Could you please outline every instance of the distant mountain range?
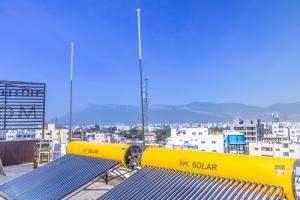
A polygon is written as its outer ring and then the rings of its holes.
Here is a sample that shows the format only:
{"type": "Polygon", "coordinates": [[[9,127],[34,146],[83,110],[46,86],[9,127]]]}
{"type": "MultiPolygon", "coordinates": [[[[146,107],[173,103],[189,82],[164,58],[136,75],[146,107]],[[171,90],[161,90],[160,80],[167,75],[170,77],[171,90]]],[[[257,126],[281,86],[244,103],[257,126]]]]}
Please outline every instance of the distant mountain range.
{"type": "MultiPolygon", "coordinates": [[[[177,105],[173,106],[167,105],[159,105],[151,106],[149,112],[149,122],[170,123],[182,123],[186,122],[193,123],[222,122],[230,122],[236,118],[251,119],[255,119],[257,118],[270,121],[272,112],[280,112],[280,120],[285,121],[300,121],[300,102],[281,104],[276,104],[266,107],[250,106],[237,103],[218,103],[198,102],[194,102],[184,105],[177,105]]],[[[99,105],[91,104],[79,112],[74,113],[73,118],[73,124],[80,125],[98,123],[140,123],[140,115],[141,111],[139,106],[115,105],[99,105]]],[[[67,125],[69,120],[68,114],[59,118],[48,120],[49,123],[57,122],[62,125],[67,125]]]]}

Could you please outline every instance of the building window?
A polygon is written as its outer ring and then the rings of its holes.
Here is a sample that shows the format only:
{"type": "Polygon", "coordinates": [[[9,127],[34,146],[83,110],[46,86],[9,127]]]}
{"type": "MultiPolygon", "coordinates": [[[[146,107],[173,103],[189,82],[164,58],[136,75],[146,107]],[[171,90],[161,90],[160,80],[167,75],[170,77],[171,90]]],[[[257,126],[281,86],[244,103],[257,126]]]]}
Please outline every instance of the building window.
{"type": "Polygon", "coordinates": [[[205,144],[205,141],[201,141],[201,144],[205,144]]]}
{"type": "Polygon", "coordinates": [[[212,150],[212,152],[217,152],[217,150],[212,150]]]}
{"type": "Polygon", "coordinates": [[[216,141],[212,141],[212,144],[216,144],[216,141]]]}
{"type": "Polygon", "coordinates": [[[192,135],[196,135],[196,132],[192,132],[192,135]]]}
{"type": "Polygon", "coordinates": [[[279,151],[281,150],[276,148],[275,151],[279,151]]]}
{"type": "Polygon", "coordinates": [[[286,143],[284,143],[283,146],[283,148],[288,148],[288,144],[286,143]]]}
{"type": "Polygon", "coordinates": [[[288,157],[289,156],[289,152],[283,152],[283,156],[288,157]]]}
{"type": "Polygon", "coordinates": [[[271,147],[261,147],[261,150],[264,151],[272,151],[274,149],[271,147]]]}
{"type": "Polygon", "coordinates": [[[202,132],[199,132],[199,135],[202,135],[202,132]]]}
{"type": "Polygon", "coordinates": [[[294,153],[294,150],[292,149],[291,148],[289,152],[291,153],[294,153]]]}
{"type": "Polygon", "coordinates": [[[260,149],[256,147],[255,146],[254,150],[257,151],[260,149]]]}

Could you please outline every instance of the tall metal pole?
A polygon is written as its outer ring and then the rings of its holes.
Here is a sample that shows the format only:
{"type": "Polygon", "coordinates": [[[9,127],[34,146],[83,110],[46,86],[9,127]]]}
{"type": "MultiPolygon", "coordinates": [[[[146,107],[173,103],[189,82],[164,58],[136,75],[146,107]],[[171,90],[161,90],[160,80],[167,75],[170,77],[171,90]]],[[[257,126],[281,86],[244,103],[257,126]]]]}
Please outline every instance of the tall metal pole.
{"type": "Polygon", "coordinates": [[[70,119],[69,124],[69,130],[68,141],[70,142],[72,138],[72,107],[73,101],[72,103],[73,99],[72,100],[73,96],[73,58],[74,46],[74,42],[69,43],[71,44],[71,53],[70,68],[71,68],[70,71],[70,112],[69,121],[70,119]]]}
{"type": "Polygon", "coordinates": [[[44,83],[43,88],[44,91],[43,96],[43,100],[44,98],[43,103],[43,119],[42,134],[42,139],[45,139],[45,112],[46,98],[46,83],[44,83]]]}
{"type": "Polygon", "coordinates": [[[141,9],[138,8],[137,10],[138,18],[138,35],[139,53],[139,60],[140,78],[140,86],[141,104],[141,109],[142,121],[142,125],[143,143],[145,147],[145,127],[144,110],[144,100],[143,83],[143,76],[142,59],[141,41],[140,20],[140,13],[141,9]]]}

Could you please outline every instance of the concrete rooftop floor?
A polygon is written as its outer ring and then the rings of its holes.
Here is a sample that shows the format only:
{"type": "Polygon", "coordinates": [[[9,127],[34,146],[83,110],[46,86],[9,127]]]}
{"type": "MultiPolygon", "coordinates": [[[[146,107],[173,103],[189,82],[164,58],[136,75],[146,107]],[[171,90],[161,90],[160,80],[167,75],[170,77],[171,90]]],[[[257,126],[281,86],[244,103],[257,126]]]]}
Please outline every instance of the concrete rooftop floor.
{"type": "Polygon", "coordinates": [[[9,166],[5,166],[4,168],[5,176],[0,175],[0,185],[5,183],[9,181],[27,173],[33,170],[33,165],[32,163],[29,163],[25,164],[15,165],[9,166]]]}

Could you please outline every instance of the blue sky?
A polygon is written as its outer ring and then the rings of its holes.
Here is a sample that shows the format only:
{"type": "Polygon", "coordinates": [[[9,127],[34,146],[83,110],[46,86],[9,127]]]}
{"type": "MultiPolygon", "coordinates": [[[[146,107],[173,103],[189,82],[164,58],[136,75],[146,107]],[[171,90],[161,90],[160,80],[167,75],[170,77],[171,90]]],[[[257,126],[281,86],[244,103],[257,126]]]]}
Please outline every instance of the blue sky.
{"type": "Polygon", "coordinates": [[[120,104],[139,105],[139,94],[137,28],[136,8],[141,7],[143,58],[145,73],[149,79],[150,104],[183,104],[195,101],[224,102],[235,102],[262,106],[277,103],[300,101],[300,0],[267,0],[263,1],[217,0],[198,1],[150,0],[139,1],[109,0],[79,0],[19,1],[1,0],[0,5],[0,79],[5,80],[37,81],[47,83],[47,118],[63,115],[68,112],[69,71],[70,55],[70,41],[75,41],[74,80],[74,110],[78,111],[89,104],[120,104]]]}

